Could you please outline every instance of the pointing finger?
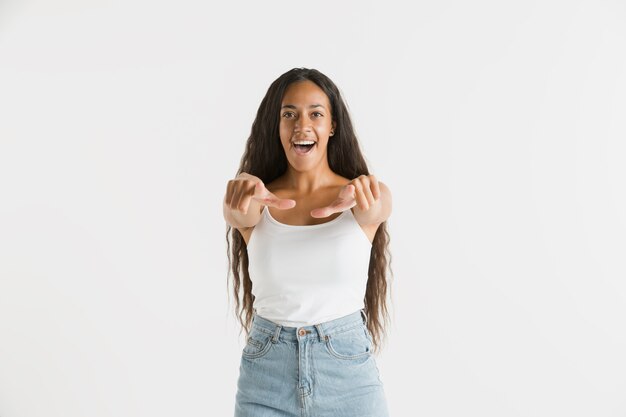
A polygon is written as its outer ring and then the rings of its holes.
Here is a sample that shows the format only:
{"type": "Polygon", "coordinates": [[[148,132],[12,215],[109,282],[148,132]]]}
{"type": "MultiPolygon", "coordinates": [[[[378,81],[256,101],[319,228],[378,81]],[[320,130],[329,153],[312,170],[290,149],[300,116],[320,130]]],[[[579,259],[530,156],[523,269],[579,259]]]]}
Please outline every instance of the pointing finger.
{"type": "Polygon", "coordinates": [[[288,209],[293,207],[296,205],[296,201],[291,199],[282,199],[278,197],[265,188],[265,187],[262,183],[258,183],[255,188],[255,193],[253,198],[262,204],[280,209],[288,209]]]}

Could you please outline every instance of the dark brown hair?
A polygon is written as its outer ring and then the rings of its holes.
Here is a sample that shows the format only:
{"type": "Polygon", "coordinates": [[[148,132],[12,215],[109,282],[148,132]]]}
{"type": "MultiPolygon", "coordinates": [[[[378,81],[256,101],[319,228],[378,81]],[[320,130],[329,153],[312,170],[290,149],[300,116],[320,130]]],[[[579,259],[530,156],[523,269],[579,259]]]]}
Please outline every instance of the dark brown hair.
{"type": "MultiPolygon", "coordinates": [[[[327,147],[328,164],[333,172],[349,179],[354,179],[361,175],[370,175],[367,165],[363,156],[345,103],[336,85],[325,75],[315,69],[295,68],[283,74],[271,84],[260,104],[235,177],[244,172],[259,177],[266,185],[282,175],[287,171],[288,162],[279,137],[280,109],[283,96],[288,86],[295,82],[307,80],[312,81],[324,91],[328,98],[331,106],[332,119],[336,122],[335,132],[327,147]]],[[[372,244],[364,304],[364,310],[367,317],[367,327],[372,337],[374,353],[379,351],[386,333],[385,329],[390,320],[386,302],[388,285],[387,280],[387,268],[390,272],[391,255],[388,249],[389,237],[386,221],[379,225],[372,244]]],[[[254,296],[251,291],[252,283],[249,276],[247,247],[241,233],[236,229],[227,224],[226,235],[229,270],[227,282],[231,271],[233,276],[233,292],[236,304],[235,310],[237,318],[248,336],[252,321],[254,296]],[[232,240],[232,248],[229,239],[229,235],[232,240]]]]}

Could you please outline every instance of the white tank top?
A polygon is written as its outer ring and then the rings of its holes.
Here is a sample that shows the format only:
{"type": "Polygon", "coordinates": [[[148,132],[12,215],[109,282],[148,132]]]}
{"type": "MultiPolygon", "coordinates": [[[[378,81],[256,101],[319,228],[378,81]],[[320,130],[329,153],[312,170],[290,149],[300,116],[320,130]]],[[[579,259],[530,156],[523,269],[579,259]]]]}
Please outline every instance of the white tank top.
{"type": "Polygon", "coordinates": [[[315,225],[288,225],[280,223],[271,216],[268,207],[264,206],[260,221],[253,229],[247,248],[249,260],[248,268],[254,297],[253,307],[258,315],[284,326],[295,327],[317,324],[347,315],[363,308],[372,245],[350,209],[343,211],[339,216],[328,222],[315,225]]]}

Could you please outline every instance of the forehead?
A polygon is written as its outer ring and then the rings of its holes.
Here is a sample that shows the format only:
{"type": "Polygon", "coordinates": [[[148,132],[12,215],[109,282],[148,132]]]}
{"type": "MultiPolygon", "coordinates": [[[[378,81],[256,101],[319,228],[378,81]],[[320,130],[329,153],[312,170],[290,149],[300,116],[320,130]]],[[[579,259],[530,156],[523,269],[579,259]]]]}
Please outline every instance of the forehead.
{"type": "Polygon", "coordinates": [[[290,104],[301,104],[305,105],[309,104],[318,103],[323,104],[327,109],[330,104],[327,96],[322,89],[313,82],[308,80],[293,83],[287,88],[284,94],[281,105],[290,104]]]}

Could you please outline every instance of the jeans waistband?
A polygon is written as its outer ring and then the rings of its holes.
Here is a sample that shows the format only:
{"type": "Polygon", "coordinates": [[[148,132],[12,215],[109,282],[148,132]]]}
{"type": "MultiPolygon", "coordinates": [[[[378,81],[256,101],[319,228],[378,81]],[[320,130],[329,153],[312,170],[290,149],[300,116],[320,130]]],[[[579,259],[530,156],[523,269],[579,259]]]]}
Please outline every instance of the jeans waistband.
{"type": "Polygon", "coordinates": [[[344,332],[358,326],[367,324],[367,317],[363,308],[352,313],[342,317],[322,323],[298,327],[293,327],[283,326],[260,316],[255,312],[253,316],[251,327],[274,336],[272,338],[275,343],[278,339],[286,341],[297,342],[298,340],[318,338],[321,341],[325,340],[327,335],[332,335],[344,332]]]}

